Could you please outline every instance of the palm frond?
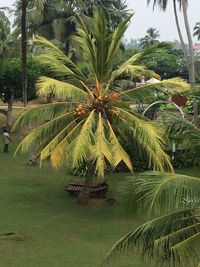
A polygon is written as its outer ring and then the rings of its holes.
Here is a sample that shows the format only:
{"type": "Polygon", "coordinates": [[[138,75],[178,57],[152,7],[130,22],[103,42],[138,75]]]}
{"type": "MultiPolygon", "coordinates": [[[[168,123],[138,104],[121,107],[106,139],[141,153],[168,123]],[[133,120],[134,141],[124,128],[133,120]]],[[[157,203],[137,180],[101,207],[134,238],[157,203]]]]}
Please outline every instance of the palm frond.
{"type": "Polygon", "coordinates": [[[72,100],[73,101],[86,101],[88,97],[88,95],[84,90],[84,89],[77,87],[76,86],[69,83],[57,80],[52,78],[44,77],[40,77],[36,85],[39,97],[40,96],[46,96],[49,94],[53,93],[55,97],[63,99],[67,99],[68,98],[72,100]]]}
{"type": "MultiPolygon", "coordinates": [[[[35,43],[43,47],[43,54],[50,57],[50,58],[52,57],[57,60],[61,62],[60,63],[64,64],[66,67],[78,77],[82,80],[84,81],[84,76],[83,74],[78,67],[74,64],[72,60],[68,57],[57,47],[54,44],[43,37],[37,36],[34,40],[35,43]]],[[[51,61],[47,62],[50,63],[51,63],[51,61]]]]}
{"type": "Polygon", "coordinates": [[[90,160],[92,148],[93,141],[94,139],[93,128],[95,124],[95,110],[92,110],[87,116],[86,120],[83,124],[79,134],[69,146],[68,149],[68,153],[71,153],[71,157],[72,167],[73,168],[79,167],[84,161],[88,162],[90,160]]]}
{"type": "Polygon", "coordinates": [[[98,122],[97,129],[95,135],[95,140],[93,148],[93,152],[94,160],[96,160],[96,171],[98,175],[98,177],[104,177],[104,171],[106,167],[106,164],[105,159],[107,159],[109,163],[110,163],[113,167],[115,163],[114,158],[112,152],[112,146],[108,141],[106,137],[105,128],[105,122],[103,118],[102,119],[102,115],[99,111],[98,118],[98,122]]]}
{"type": "Polygon", "coordinates": [[[200,259],[199,248],[200,250],[200,225],[197,219],[200,211],[199,209],[188,209],[173,213],[157,218],[146,223],[137,228],[136,230],[127,234],[116,243],[106,257],[107,260],[114,256],[118,256],[124,253],[137,251],[134,249],[139,249],[142,257],[147,257],[151,260],[156,260],[163,264],[163,262],[167,262],[171,266],[180,266],[184,267],[187,266],[194,267],[198,266],[200,259]]]}
{"type": "Polygon", "coordinates": [[[162,81],[154,84],[150,84],[135,88],[131,89],[121,93],[121,95],[128,95],[128,96],[133,98],[142,97],[146,97],[154,95],[156,93],[161,93],[167,95],[175,95],[183,93],[186,93],[189,89],[189,84],[188,84],[181,79],[179,78],[170,78],[172,79],[164,80],[162,81]]]}
{"type": "Polygon", "coordinates": [[[121,145],[115,133],[111,124],[108,119],[106,120],[107,124],[108,131],[109,133],[108,140],[110,143],[112,148],[113,162],[115,164],[111,164],[115,167],[121,162],[123,161],[131,172],[133,172],[133,169],[132,164],[130,158],[126,152],[121,145]]]}
{"type": "Polygon", "coordinates": [[[174,171],[170,161],[169,156],[165,153],[163,149],[163,145],[165,144],[164,135],[161,127],[158,128],[156,124],[147,121],[141,117],[138,117],[138,114],[132,113],[122,108],[116,107],[115,108],[119,115],[115,118],[119,123],[116,124],[122,126],[117,128],[120,133],[121,131],[121,135],[127,136],[127,131],[131,137],[139,144],[143,147],[148,156],[149,160],[149,164],[154,170],[158,170],[162,171],[166,168],[171,171],[174,171]]]}
{"type": "Polygon", "coordinates": [[[143,211],[150,216],[173,212],[182,209],[200,206],[200,179],[196,177],[182,175],[174,173],[152,172],[145,172],[135,177],[129,178],[126,182],[122,184],[120,190],[126,212],[128,216],[134,215],[135,212],[139,211],[143,211]]]}
{"type": "Polygon", "coordinates": [[[63,114],[69,111],[73,108],[74,104],[73,103],[61,102],[59,103],[55,103],[45,104],[29,109],[28,109],[21,113],[15,122],[12,128],[12,131],[14,131],[20,127],[20,128],[24,128],[29,126],[33,126],[35,123],[40,124],[38,123],[43,123],[63,114]]]}
{"type": "Polygon", "coordinates": [[[27,152],[28,152],[31,147],[34,147],[35,152],[39,153],[59,132],[63,130],[64,127],[74,119],[74,112],[69,112],[55,118],[45,123],[39,127],[35,129],[30,133],[21,141],[16,150],[15,154],[15,156],[18,151],[27,152]]]}

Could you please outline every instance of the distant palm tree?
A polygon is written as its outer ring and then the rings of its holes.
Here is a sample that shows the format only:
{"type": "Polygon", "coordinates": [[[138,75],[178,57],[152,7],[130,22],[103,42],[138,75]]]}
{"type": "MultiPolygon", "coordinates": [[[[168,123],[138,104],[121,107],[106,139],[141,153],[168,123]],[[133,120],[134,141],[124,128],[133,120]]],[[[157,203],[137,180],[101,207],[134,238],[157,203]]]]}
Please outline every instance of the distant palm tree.
{"type": "MultiPolygon", "coordinates": [[[[188,11],[187,13],[189,1],[187,0],[173,0],[174,13],[177,29],[182,47],[187,63],[188,68],[189,78],[191,85],[194,85],[196,80],[195,73],[195,61],[193,47],[192,34],[190,28],[188,16],[188,11]],[[183,36],[180,25],[178,15],[177,8],[177,4],[178,3],[180,8],[183,12],[184,22],[188,41],[189,49],[187,49],[186,45],[184,42],[183,36]]],[[[158,5],[161,9],[166,10],[167,6],[169,2],[168,0],[147,0],[147,3],[153,2],[153,6],[158,5]]],[[[194,99],[193,103],[194,115],[194,119],[196,125],[198,122],[198,112],[196,99],[194,99]]]]}
{"type": "Polygon", "coordinates": [[[194,32],[193,36],[196,36],[199,41],[200,39],[200,22],[196,23],[196,24],[194,28],[194,32]]]}
{"type": "Polygon", "coordinates": [[[140,39],[140,44],[142,48],[146,48],[152,45],[158,44],[159,42],[158,38],[160,37],[159,32],[154,28],[149,28],[147,31],[147,35],[143,36],[145,37],[140,39]]]}
{"type": "Polygon", "coordinates": [[[0,63],[8,56],[9,50],[9,44],[11,40],[10,37],[10,28],[11,28],[9,19],[8,18],[5,14],[4,11],[1,11],[0,14],[0,63]]]}
{"type": "Polygon", "coordinates": [[[171,170],[171,164],[168,157],[162,149],[163,139],[161,129],[130,109],[129,102],[123,100],[125,95],[134,99],[138,96],[151,95],[153,90],[171,94],[183,91],[188,87],[186,83],[179,79],[169,79],[156,84],[147,85],[122,92],[121,89],[124,82],[139,76],[147,71],[143,64],[150,54],[155,53],[160,50],[157,46],[153,46],[131,57],[116,68],[115,59],[120,47],[122,38],[128,26],[131,16],[125,19],[112,34],[108,30],[106,16],[102,10],[95,10],[92,22],[93,27],[89,30],[80,17],[77,35],[73,38],[82,48],[83,61],[88,62],[86,74],[67,56],[49,41],[40,37],[35,41],[44,48],[43,54],[38,57],[39,61],[49,67],[55,78],[41,77],[37,84],[38,94],[42,96],[53,92],[56,98],[61,98],[64,102],[44,105],[28,110],[17,119],[13,129],[26,126],[32,123],[44,123],[30,134],[23,139],[17,150],[27,151],[33,144],[40,157],[41,162],[49,158],[54,167],[58,167],[62,164],[68,162],[74,168],[81,167],[85,162],[90,164],[86,174],[85,185],[80,197],[81,201],[88,199],[89,187],[92,180],[91,169],[94,165],[94,171],[98,177],[104,177],[106,165],[110,164],[114,169],[121,161],[125,163],[129,170],[133,170],[132,163],[120,140],[134,139],[145,151],[153,168],[162,170],[166,167],[171,170]],[[63,100],[70,99],[69,103],[63,100]],[[50,120],[44,124],[46,119],[50,120]]]}

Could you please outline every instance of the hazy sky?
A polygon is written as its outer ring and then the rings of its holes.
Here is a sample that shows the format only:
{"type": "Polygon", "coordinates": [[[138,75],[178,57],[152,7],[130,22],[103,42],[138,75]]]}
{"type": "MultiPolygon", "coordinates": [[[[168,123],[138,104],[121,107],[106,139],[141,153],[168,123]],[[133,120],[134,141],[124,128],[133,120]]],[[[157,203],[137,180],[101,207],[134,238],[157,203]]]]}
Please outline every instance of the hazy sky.
{"type": "MultiPolygon", "coordinates": [[[[145,35],[146,31],[149,27],[155,27],[160,31],[160,35],[162,40],[171,40],[178,39],[178,37],[173,15],[172,0],[168,2],[170,2],[167,12],[163,12],[157,8],[152,12],[152,6],[147,7],[146,0],[127,0],[128,5],[129,9],[133,10],[135,13],[130,26],[125,37],[129,39],[132,38],[134,39],[143,37],[145,35]]],[[[189,0],[189,17],[192,30],[196,22],[200,21],[200,0],[189,0]]],[[[11,6],[16,0],[0,0],[0,6],[11,6]]]]}

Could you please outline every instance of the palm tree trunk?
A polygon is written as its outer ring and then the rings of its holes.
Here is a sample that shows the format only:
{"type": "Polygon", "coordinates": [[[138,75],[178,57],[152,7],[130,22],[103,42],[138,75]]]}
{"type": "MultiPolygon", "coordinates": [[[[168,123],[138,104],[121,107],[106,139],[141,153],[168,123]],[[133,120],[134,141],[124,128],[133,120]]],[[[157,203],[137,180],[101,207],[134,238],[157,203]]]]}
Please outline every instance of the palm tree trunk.
{"type": "MultiPolygon", "coordinates": [[[[189,21],[187,11],[187,5],[186,0],[183,0],[182,3],[183,13],[184,17],[184,21],[187,35],[189,47],[189,63],[191,77],[190,78],[190,82],[193,87],[195,84],[195,62],[194,57],[193,44],[191,32],[189,24],[189,21]]],[[[194,118],[194,124],[197,124],[198,122],[198,113],[197,102],[195,98],[193,102],[194,118]]]]}
{"type": "Polygon", "coordinates": [[[181,30],[179,20],[177,11],[176,0],[173,0],[174,15],[175,17],[176,25],[179,37],[181,44],[182,49],[185,57],[185,59],[187,63],[189,76],[189,80],[191,80],[190,65],[189,57],[187,51],[186,46],[184,42],[183,36],[181,30]]]}
{"type": "Polygon", "coordinates": [[[26,0],[22,0],[22,8],[21,25],[21,50],[22,56],[21,54],[22,60],[22,86],[23,102],[24,106],[27,106],[27,41],[26,24],[26,10],[27,4],[26,0]]]}
{"type": "Polygon", "coordinates": [[[93,176],[93,170],[92,166],[90,167],[89,167],[86,173],[84,184],[83,188],[78,197],[78,203],[82,205],[87,205],[88,202],[90,197],[90,189],[92,184],[93,176]]]}
{"type": "Polygon", "coordinates": [[[10,100],[9,98],[8,103],[7,118],[7,123],[6,123],[9,128],[11,128],[12,124],[12,114],[14,99],[14,92],[15,91],[11,90],[10,100]]]}

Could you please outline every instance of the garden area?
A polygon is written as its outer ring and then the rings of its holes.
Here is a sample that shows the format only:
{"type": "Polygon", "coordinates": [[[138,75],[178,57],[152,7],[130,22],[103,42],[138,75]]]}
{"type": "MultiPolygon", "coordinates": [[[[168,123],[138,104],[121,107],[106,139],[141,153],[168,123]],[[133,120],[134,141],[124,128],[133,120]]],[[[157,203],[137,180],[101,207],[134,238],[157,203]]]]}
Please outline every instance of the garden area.
{"type": "MultiPolygon", "coordinates": [[[[188,16],[188,1],[173,1],[173,11],[180,42],[161,41],[159,31],[154,28],[147,29],[145,36],[138,40],[125,40],[126,33],[134,18],[133,12],[128,9],[129,5],[126,1],[71,1],[21,0],[8,7],[0,6],[0,127],[2,138],[2,145],[0,156],[0,266],[25,267],[65,267],[154,267],[168,266],[177,267],[200,267],[200,90],[199,53],[194,46],[188,16]],[[183,16],[188,44],[183,42],[183,31],[177,14],[183,16]],[[176,11],[179,3],[180,10],[176,11]]],[[[147,1],[148,5],[156,6],[165,11],[168,3],[164,1],[147,1]]],[[[194,28],[193,36],[200,41],[199,21],[194,28]]]]}

